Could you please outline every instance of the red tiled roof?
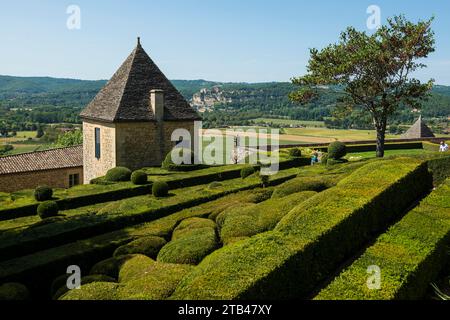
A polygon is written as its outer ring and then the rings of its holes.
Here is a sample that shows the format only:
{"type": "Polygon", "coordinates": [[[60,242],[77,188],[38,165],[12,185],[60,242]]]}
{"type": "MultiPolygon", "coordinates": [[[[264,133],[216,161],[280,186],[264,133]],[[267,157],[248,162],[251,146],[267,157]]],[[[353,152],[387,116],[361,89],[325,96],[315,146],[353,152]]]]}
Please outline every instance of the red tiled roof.
{"type": "Polygon", "coordinates": [[[37,171],[77,167],[83,166],[83,149],[82,144],[78,146],[47,150],[8,156],[4,157],[0,157],[0,174],[4,174],[19,173],[37,171]]]}

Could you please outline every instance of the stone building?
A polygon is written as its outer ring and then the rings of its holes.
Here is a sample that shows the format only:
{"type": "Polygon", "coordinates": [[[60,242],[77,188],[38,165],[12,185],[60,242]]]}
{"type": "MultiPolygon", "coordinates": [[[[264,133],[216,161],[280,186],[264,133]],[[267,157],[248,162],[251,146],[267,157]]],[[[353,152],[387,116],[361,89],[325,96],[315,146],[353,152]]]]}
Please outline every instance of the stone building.
{"type": "Polygon", "coordinates": [[[39,185],[46,185],[58,188],[68,188],[83,183],[83,165],[82,146],[76,146],[74,147],[62,148],[8,156],[4,157],[0,157],[0,192],[13,192],[17,190],[34,188],[39,185]]]}
{"type": "Polygon", "coordinates": [[[426,124],[422,119],[422,116],[420,116],[413,126],[410,127],[402,136],[402,138],[409,139],[432,138],[436,137],[435,136],[432,131],[426,124]]]}
{"type": "Polygon", "coordinates": [[[117,166],[124,166],[133,170],[150,166],[160,166],[167,153],[171,151],[175,144],[171,139],[172,132],[176,129],[186,129],[194,137],[194,121],[201,118],[155,64],[143,49],[139,39],[136,47],[106,85],[80,114],[83,122],[83,144],[84,182],[88,183],[92,179],[106,174],[107,170],[117,166]]]}

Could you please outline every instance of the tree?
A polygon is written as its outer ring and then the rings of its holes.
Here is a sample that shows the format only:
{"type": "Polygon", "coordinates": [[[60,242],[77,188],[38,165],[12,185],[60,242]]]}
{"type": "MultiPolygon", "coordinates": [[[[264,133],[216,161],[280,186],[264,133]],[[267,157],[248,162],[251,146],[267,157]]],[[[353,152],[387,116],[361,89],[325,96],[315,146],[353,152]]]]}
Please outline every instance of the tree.
{"type": "Polygon", "coordinates": [[[56,147],[66,147],[79,145],[83,143],[83,138],[82,131],[80,130],[73,130],[75,131],[70,131],[58,136],[56,141],[54,145],[56,147]]]}
{"type": "Polygon", "coordinates": [[[39,125],[37,129],[37,131],[36,138],[40,138],[44,136],[44,131],[40,125],[39,125]]]}
{"type": "Polygon", "coordinates": [[[290,94],[290,99],[305,104],[317,98],[325,85],[340,93],[335,105],[337,113],[343,115],[348,115],[357,110],[371,114],[372,122],[377,132],[377,157],[383,157],[386,127],[388,119],[398,108],[408,106],[419,110],[422,102],[426,100],[433,85],[434,79],[423,84],[418,80],[411,77],[412,72],[427,66],[417,60],[425,58],[434,51],[434,34],[430,27],[434,18],[416,23],[407,21],[403,15],[388,19],[387,25],[381,27],[371,35],[358,31],[351,26],[341,34],[339,42],[328,46],[322,50],[310,49],[311,56],[307,68],[307,74],[301,77],[292,79],[292,83],[300,87],[297,91],[290,94]]]}

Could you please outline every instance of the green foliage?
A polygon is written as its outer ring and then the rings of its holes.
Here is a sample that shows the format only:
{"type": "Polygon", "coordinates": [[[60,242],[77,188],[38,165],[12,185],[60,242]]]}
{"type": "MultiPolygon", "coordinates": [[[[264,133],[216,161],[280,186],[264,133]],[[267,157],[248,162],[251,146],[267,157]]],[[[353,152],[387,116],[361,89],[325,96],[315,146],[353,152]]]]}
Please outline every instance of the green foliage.
{"type": "Polygon", "coordinates": [[[220,231],[220,235],[222,242],[226,245],[232,243],[236,239],[250,237],[260,233],[272,230],[282,218],[293,208],[316,194],[316,192],[307,191],[305,192],[295,193],[280,199],[273,199],[262,202],[256,205],[244,206],[239,206],[229,210],[218,220],[222,219],[220,231]]]}
{"type": "Polygon", "coordinates": [[[92,267],[90,271],[90,275],[97,275],[99,274],[108,276],[114,279],[118,279],[121,266],[128,260],[136,256],[134,255],[121,255],[123,256],[118,256],[103,260],[97,263],[92,267]]]}
{"type": "Polygon", "coordinates": [[[116,182],[121,182],[130,181],[131,176],[132,172],[128,168],[122,167],[116,167],[107,171],[105,178],[107,181],[116,182]]]}
{"type": "Polygon", "coordinates": [[[146,274],[153,266],[155,262],[154,260],[144,255],[136,254],[131,257],[122,263],[119,268],[119,272],[118,281],[121,283],[140,278],[141,276],[146,274]]]}
{"type": "Polygon", "coordinates": [[[75,131],[70,131],[63,134],[58,135],[58,136],[55,143],[54,142],[54,147],[60,148],[61,147],[67,147],[79,145],[83,144],[83,134],[81,130],[73,130],[75,131]]]}
{"type": "Polygon", "coordinates": [[[136,276],[134,279],[130,279],[118,289],[118,295],[119,299],[134,300],[160,300],[168,298],[173,292],[180,281],[185,276],[192,270],[192,267],[187,265],[171,264],[155,262],[151,266],[151,268],[146,269],[146,272],[140,276],[136,276]]]}
{"type": "Polygon", "coordinates": [[[50,187],[46,186],[39,186],[35,189],[34,194],[34,198],[38,201],[44,201],[51,200],[53,195],[53,191],[50,187]]]}
{"type": "Polygon", "coordinates": [[[13,150],[15,148],[11,145],[7,144],[5,145],[1,145],[0,148],[0,156],[6,154],[8,152],[13,150]]]}
{"type": "Polygon", "coordinates": [[[260,173],[259,177],[261,182],[262,187],[265,188],[269,185],[270,180],[270,176],[268,175],[261,175],[260,173]]]}
{"type": "Polygon", "coordinates": [[[156,197],[167,197],[169,192],[169,187],[167,183],[163,181],[157,181],[153,183],[152,190],[152,194],[156,197]]]}
{"type": "Polygon", "coordinates": [[[110,282],[93,282],[82,286],[76,290],[71,290],[60,297],[59,300],[117,300],[117,289],[119,286],[119,284],[110,282]]]}
{"type": "Polygon", "coordinates": [[[314,299],[323,300],[340,299],[361,300],[417,300],[422,298],[428,289],[430,282],[434,280],[445,265],[448,247],[446,245],[450,232],[450,180],[447,180],[444,184],[435,190],[401,220],[378,238],[376,242],[371,246],[351,265],[347,268],[332,282],[317,295],[314,299]],[[367,280],[367,269],[368,265],[377,265],[382,271],[382,282],[379,290],[369,290],[365,284],[367,280]]]}
{"type": "Polygon", "coordinates": [[[157,261],[168,263],[187,264],[196,265],[205,257],[212,252],[218,247],[218,244],[215,227],[215,223],[210,219],[191,218],[180,223],[180,224],[174,231],[171,241],[161,249],[157,257],[157,261]]]}
{"type": "Polygon", "coordinates": [[[339,175],[320,175],[313,177],[298,177],[294,179],[288,181],[276,187],[273,193],[272,197],[273,199],[286,197],[291,194],[296,193],[303,191],[314,191],[319,192],[329,188],[335,186],[342,176],[339,175]]]}
{"type": "Polygon", "coordinates": [[[242,168],[241,173],[241,178],[244,179],[248,177],[249,176],[250,176],[255,173],[255,171],[254,167],[250,166],[245,166],[247,167],[242,168]]]}
{"type": "Polygon", "coordinates": [[[40,203],[38,207],[37,208],[37,213],[41,219],[44,219],[57,216],[59,211],[59,209],[58,204],[54,201],[47,201],[40,203]]]}
{"type": "Polygon", "coordinates": [[[25,300],[29,300],[30,298],[30,294],[27,288],[23,285],[19,283],[5,283],[0,286],[0,301],[10,301],[25,300]]]}
{"type": "Polygon", "coordinates": [[[291,94],[290,98],[303,104],[313,101],[319,94],[323,85],[332,85],[339,89],[341,95],[337,100],[335,114],[338,118],[360,113],[370,115],[377,131],[377,156],[384,157],[384,143],[388,117],[394,114],[400,106],[407,106],[413,108],[420,108],[423,100],[427,98],[433,85],[433,79],[423,85],[419,80],[412,78],[413,72],[426,66],[419,60],[427,58],[435,49],[435,43],[434,34],[431,28],[432,19],[415,23],[406,20],[405,16],[396,16],[372,34],[358,31],[354,28],[350,27],[342,33],[338,43],[330,45],[321,50],[311,49],[311,57],[307,68],[308,74],[293,80],[293,84],[300,86],[298,91],[291,94]]]}
{"type": "Polygon", "coordinates": [[[201,164],[194,164],[194,154],[191,149],[185,148],[177,148],[167,154],[163,162],[161,167],[169,171],[192,171],[200,169],[206,167],[201,164]],[[177,163],[175,164],[172,158],[172,152],[176,152],[182,163],[177,163]]]}
{"type": "Polygon", "coordinates": [[[294,158],[298,158],[302,156],[301,149],[299,148],[291,148],[293,149],[289,149],[289,157],[294,158]]]}
{"type": "Polygon", "coordinates": [[[327,159],[326,165],[331,166],[344,163],[348,162],[348,160],[344,159],[327,159]]]}
{"type": "MultiPolygon", "coordinates": [[[[68,289],[66,282],[68,277],[69,276],[63,275],[62,276],[58,278],[53,282],[52,287],[56,286],[56,284],[61,284],[57,290],[53,293],[52,294],[52,298],[53,300],[57,300],[67,292],[71,289],[68,289]]],[[[117,282],[113,278],[103,275],[87,275],[89,276],[82,277],[81,280],[81,286],[86,285],[90,283],[97,282],[108,282],[112,283],[117,282]]]]}
{"type": "Polygon", "coordinates": [[[338,160],[344,157],[347,153],[347,152],[345,144],[339,141],[334,141],[336,142],[332,142],[328,147],[328,159],[331,159],[338,160]]]}
{"type": "Polygon", "coordinates": [[[155,236],[146,236],[148,237],[143,237],[133,241],[125,245],[121,246],[115,250],[113,256],[116,257],[123,255],[134,254],[141,254],[149,257],[156,260],[156,257],[161,248],[167,243],[163,238],[155,236]]]}
{"type": "Polygon", "coordinates": [[[305,297],[309,293],[347,258],[369,241],[374,233],[383,229],[394,219],[398,218],[411,203],[426,192],[430,186],[430,178],[426,167],[418,161],[410,159],[400,161],[379,161],[371,163],[357,170],[351,175],[343,180],[335,187],[318,194],[295,207],[282,219],[275,229],[232,244],[216,251],[207,257],[187,276],[181,281],[171,299],[267,299],[275,297],[278,299],[299,298],[305,297]]]}
{"type": "Polygon", "coordinates": [[[148,178],[147,173],[141,170],[136,170],[138,171],[134,171],[131,175],[131,182],[136,185],[143,185],[148,183],[148,178]]]}

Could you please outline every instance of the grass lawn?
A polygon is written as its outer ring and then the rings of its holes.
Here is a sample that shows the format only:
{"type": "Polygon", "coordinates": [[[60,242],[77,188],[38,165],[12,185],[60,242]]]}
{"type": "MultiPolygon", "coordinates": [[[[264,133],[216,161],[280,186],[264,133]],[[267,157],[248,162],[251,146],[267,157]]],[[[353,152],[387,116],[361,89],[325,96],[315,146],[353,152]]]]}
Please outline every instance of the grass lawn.
{"type": "MultiPolygon", "coordinates": [[[[365,140],[376,140],[376,130],[349,130],[339,129],[317,128],[286,128],[285,130],[286,134],[290,135],[301,136],[303,140],[308,140],[308,136],[312,141],[314,137],[323,138],[327,138],[331,141],[336,139],[344,141],[365,140]]],[[[399,135],[393,135],[387,134],[385,138],[390,139],[399,138],[399,135]]]]}

